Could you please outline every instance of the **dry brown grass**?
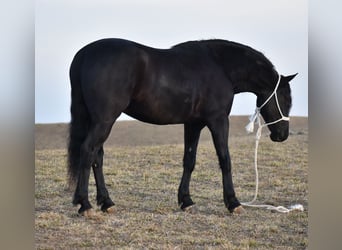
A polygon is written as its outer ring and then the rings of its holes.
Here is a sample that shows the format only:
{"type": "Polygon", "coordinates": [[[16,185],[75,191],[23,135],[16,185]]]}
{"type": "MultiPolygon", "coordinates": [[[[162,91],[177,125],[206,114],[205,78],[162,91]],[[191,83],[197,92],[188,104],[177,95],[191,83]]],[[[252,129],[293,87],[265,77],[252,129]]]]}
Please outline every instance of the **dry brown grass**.
{"type": "MultiPolygon", "coordinates": [[[[191,190],[194,200],[197,204],[197,213],[191,214],[182,212],[177,206],[177,191],[182,171],[182,162],[183,146],[179,144],[167,144],[167,139],[158,145],[123,146],[113,145],[107,146],[105,150],[104,171],[110,194],[116,204],[114,214],[103,214],[97,207],[93,218],[85,218],[77,215],[77,209],[71,205],[72,192],[66,187],[66,149],[36,149],[35,198],[36,211],[35,215],[36,245],[38,249],[64,248],[68,249],[81,248],[110,249],[114,248],[127,249],[211,249],[307,249],[308,207],[307,201],[308,193],[307,173],[308,169],[308,146],[307,129],[295,127],[289,139],[283,143],[274,143],[264,136],[259,147],[260,193],[258,200],[262,203],[288,206],[295,203],[302,203],[306,211],[287,214],[273,213],[267,210],[246,208],[246,213],[240,216],[230,215],[223,205],[221,175],[212,143],[208,140],[202,140],[199,146],[197,163],[191,183],[191,190]]],[[[234,180],[237,194],[241,201],[247,201],[252,198],[254,190],[253,156],[254,144],[253,136],[238,136],[231,133],[229,144],[232,158],[234,180]]],[[[90,177],[90,200],[94,206],[96,193],[94,179],[90,177]]],[[[131,136],[130,141],[136,139],[131,136]]]]}

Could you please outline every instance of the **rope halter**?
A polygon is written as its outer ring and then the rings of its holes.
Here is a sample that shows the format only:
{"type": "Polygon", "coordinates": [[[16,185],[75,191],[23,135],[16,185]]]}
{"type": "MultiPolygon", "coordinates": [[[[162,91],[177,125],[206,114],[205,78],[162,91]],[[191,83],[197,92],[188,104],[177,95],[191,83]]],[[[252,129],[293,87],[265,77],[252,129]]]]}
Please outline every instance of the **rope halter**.
{"type": "Polygon", "coordinates": [[[250,122],[247,124],[246,129],[248,133],[252,133],[254,130],[254,123],[257,122],[258,124],[258,128],[256,133],[255,152],[254,158],[255,176],[255,182],[256,182],[254,198],[248,202],[242,202],[241,204],[244,206],[259,208],[265,208],[269,210],[273,210],[282,213],[288,213],[295,210],[304,211],[302,204],[297,204],[293,205],[288,208],[281,206],[263,205],[253,204],[257,200],[259,181],[257,163],[257,158],[258,146],[261,135],[262,128],[269,125],[277,123],[281,121],[288,121],[291,119],[288,117],[283,115],[282,111],[281,111],[277,95],[277,90],[280,83],[281,77],[278,73],[278,80],[274,90],[272,93],[260,107],[256,107],[255,113],[249,118],[250,122]],[[275,95],[276,104],[279,112],[282,117],[274,121],[262,124],[260,115],[261,117],[260,111],[270,100],[275,95]]]}
{"type": "Polygon", "coordinates": [[[287,116],[284,116],[281,110],[278,99],[277,94],[277,90],[279,86],[281,78],[281,75],[278,74],[278,80],[274,90],[271,94],[261,106],[257,107],[256,106],[255,113],[249,117],[250,122],[247,124],[246,129],[248,133],[252,133],[254,130],[254,123],[257,122],[258,124],[257,139],[259,139],[261,135],[261,131],[262,127],[263,127],[277,123],[281,121],[288,121],[291,119],[287,116]],[[279,112],[281,116],[282,117],[274,121],[262,124],[261,123],[261,116],[260,112],[263,107],[270,101],[273,96],[275,96],[276,104],[279,112]]]}

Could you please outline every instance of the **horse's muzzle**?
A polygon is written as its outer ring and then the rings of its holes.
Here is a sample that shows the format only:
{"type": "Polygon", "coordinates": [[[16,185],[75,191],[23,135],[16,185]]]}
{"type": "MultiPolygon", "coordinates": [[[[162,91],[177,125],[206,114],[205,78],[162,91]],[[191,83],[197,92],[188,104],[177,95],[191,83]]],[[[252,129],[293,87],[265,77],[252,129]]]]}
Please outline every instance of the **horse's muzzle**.
{"type": "Polygon", "coordinates": [[[288,133],[271,133],[270,138],[272,141],[277,142],[281,142],[285,141],[288,137],[288,133]]]}

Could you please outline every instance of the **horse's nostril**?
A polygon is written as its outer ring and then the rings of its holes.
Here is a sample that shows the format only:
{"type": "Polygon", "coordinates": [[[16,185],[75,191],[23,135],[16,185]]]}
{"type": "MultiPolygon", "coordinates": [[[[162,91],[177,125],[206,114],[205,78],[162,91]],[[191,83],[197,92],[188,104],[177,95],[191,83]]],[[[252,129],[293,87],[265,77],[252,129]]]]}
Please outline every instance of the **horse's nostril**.
{"type": "Polygon", "coordinates": [[[272,141],[276,142],[280,142],[284,141],[288,138],[288,134],[284,135],[286,134],[277,134],[271,133],[270,137],[272,141]]]}

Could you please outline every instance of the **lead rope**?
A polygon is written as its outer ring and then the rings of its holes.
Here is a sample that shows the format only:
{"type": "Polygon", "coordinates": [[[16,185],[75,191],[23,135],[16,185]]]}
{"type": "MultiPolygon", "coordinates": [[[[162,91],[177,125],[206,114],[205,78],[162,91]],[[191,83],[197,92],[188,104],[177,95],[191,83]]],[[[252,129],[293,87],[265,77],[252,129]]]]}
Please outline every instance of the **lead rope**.
{"type": "Polygon", "coordinates": [[[243,202],[241,203],[243,206],[259,208],[264,208],[270,210],[276,211],[282,213],[288,213],[295,210],[304,211],[302,204],[297,204],[293,205],[288,208],[281,206],[275,206],[263,204],[254,204],[257,199],[258,193],[259,181],[257,161],[258,159],[258,147],[261,136],[262,128],[268,125],[274,124],[282,120],[289,121],[289,117],[285,117],[282,113],[279,104],[276,92],[280,82],[281,76],[278,76],[278,81],[275,88],[273,92],[270,96],[261,106],[256,108],[255,113],[249,118],[250,122],[247,124],[246,129],[248,133],[252,133],[254,129],[254,123],[257,122],[258,128],[256,132],[255,150],[254,155],[255,182],[256,183],[255,188],[255,192],[254,197],[251,201],[247,202],[243,202]],[[260,111],[263,106],[271,99],[274,94],[276,102],[280,115],[281,113],[281,118],[275,121],[263,124],[261,122],[260,111]]]}

